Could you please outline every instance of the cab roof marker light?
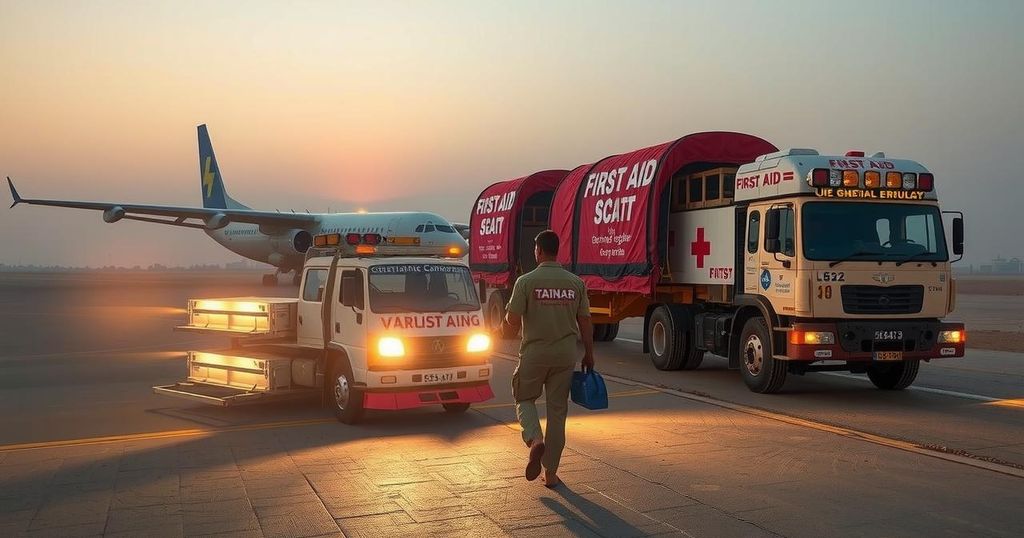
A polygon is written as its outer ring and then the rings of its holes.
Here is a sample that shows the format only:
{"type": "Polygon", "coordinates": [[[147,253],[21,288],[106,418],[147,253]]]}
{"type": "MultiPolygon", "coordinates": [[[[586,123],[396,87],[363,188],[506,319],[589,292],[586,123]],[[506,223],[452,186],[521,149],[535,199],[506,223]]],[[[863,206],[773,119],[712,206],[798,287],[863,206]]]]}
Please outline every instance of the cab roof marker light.
{"type": "Polygon", "coordinates": [[[842,174],[843,174],[843,187],[858,187],[860,183],[859,173],[855,170],[844,170],[842,174]]]}
{"type": "Polygon", "coordinates": [[[361,243],[361,236],[356,233],[348,233],[346,236],[346,243],[350,245],[357,245],[361,243]]]}
{"type": "Polygon", "coordinates": [[[917,189],[922,191],[931,192],[934,188],[934,179],[933,174],[929,173],[919,173],[918,178],[917,189]]]}
{"type": "Polygon", "coordinates": [[[864,171],[864,184],[865,188],[876,189],[881,187],[881,176],[880,172],[872,170],[864,171]]]}
{"type": "Polygon", "coordinates": [[[899,172],[887,172],[886,175],[885,187],[893,189],[901,187],[902,183],[902,174],[899,172]]]}
{"type": "Polygon", "coordinates": [[[841,170],[831,169],[830,172],[829,182],[829,186],[836,187],[841,187],[843,184],[843,175],[841,170]]]}
{"type": "Polygon", "coordinates": [[[845,156],[848,157],[864,157],[865,155],[865,151],[851,150],[846,152],[845,156]]]}
{"type": "Polygon", "coordinates": [[[917,175],[914,173],[904,173],[902,176],[902,188],[907,190],[911,190],[917,188],[917,175]]]}
{"type": "Polygon", "coordinates": [[[810,184],[814,187],[827,187],[829,184],[829,170],[824,168],[818,168],[813,170],[812,171],[810,177],[810,184]]]}

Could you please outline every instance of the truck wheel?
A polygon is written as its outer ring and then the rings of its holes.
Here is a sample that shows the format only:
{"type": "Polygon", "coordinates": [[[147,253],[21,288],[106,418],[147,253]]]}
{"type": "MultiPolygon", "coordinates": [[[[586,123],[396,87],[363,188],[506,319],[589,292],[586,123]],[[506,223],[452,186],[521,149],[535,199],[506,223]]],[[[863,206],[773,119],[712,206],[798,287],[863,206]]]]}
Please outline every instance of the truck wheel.
{"type": "Polygon", "coordinates": [[[676,330],[674,321],[668,307],[660,306],[654,310],[649,321],[648,328],[649,355],[654,366],[660,370],[677,370],[683,367],[685,360],[685,333],[676,330]]]}
{"type": "Polygon", "coordinates": [[[333,362],[331,380],[333,384],[331,394],[333,398],[333,407],[336,418],[341,422],[347,424],[356,424],[363,414],[363,391],[354,386],[352,373],[346,357],[336,357],[333,362]]]}
{"type": "Polygon", "coordinates": [[[620,326],[618,322],[616,322],[608,325],[608,332],[605,341],[614,341],[618,335],[620,326]]]}
{"type": "Polygon", "coordinates": [[[445,411],[449,413],[455,414],[462,413],[468,411],[471,405],[470,403],[443,403],[442,405],[445,411]]]}
{"type": "Polygon", "coordinates": [[[607,338],[609,326],[608,324],[593,324],[593,340],[603,342],[608,340],[607,338]]]}
{"type": "Polygon", "coordinates": [[[696,370],[702,363],[705,353],[704,351],[691,346],[687,351],[686,355],[686,359],[682,367],[683,370],[696,370]]]}
{"type": "Polygon", "coordinates": [[[763,317],[753,317],[746,322],[742,331],[740,352],[741,358],[741,372],[745,383],[751,391],[765,394],[778,392],[785,382],[787,371],[787,366],[784,361],[773,358],[769,329],[763,317]]]}
{"type": "Polygon", "coordinates": [[[868,377],[877,388],[884,390],[901,390],[910,386],[915,380],[919,370],[920,361],[916,360],[910,360],[891,364],[875,364],[870,366],[867,371],[868,377]]]}

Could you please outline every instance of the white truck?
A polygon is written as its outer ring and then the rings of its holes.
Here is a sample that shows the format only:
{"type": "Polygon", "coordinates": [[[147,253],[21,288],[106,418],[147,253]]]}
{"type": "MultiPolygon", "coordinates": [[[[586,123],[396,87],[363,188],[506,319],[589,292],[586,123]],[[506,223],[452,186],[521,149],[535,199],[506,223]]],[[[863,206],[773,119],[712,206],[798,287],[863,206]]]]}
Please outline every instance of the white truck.
{"type": "Polygon", "coordinates": [[[188,324],[178,330],[222,333],[233,337],[232,349],[216,352],[188,352],[186,380],[170,385],[152,387],[156,393],[222,406],[279,399],[320,395],[323,403],[331,406],[340,422],[356,423],[365,409],[398,410],[440,404],[448,412],[464,412],[473,404],[491,399],[490,339],[484,326],[480,304],[468,267],[457,259],[463,254],[448,247],[421,246],[417,237],[385,237],[378,234],[337,233],[317,236],[306,256],[298,298],[262,297],[191,299],[188,305],[188,324]]]}

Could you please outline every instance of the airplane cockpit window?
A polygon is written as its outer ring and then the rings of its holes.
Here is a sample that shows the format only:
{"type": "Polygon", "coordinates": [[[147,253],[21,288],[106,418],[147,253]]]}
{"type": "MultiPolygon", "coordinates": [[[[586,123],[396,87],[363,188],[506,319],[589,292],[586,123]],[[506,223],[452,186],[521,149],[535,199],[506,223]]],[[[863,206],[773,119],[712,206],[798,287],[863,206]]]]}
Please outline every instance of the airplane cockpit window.
{"type": "Polygon", "coordinates": [[[440,225],[435,225],[436,230],[441,232],[448,233],[455,233],[455,229],[450,226],[446,225],[442,225],[438,224],[440,225]]]}

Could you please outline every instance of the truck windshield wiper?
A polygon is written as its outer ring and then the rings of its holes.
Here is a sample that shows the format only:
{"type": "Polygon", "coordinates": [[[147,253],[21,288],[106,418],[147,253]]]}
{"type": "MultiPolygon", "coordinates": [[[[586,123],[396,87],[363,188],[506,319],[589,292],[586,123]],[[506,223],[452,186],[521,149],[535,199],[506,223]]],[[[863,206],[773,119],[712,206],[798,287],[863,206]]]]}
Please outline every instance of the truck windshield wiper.
{"type": "MultiPolygon", "coordinates": [[[[919,256],[926,255],[930,255],[934,253],[927,251],[922,251],[913,254],[895,263],[897,267],[902,265],[913,260],[919,256]]],[[[936,261],[931,261],[934,267],[936,261]]]]}
{"type": "Polygon", "coordinates": [[[829,265],[830,268],[834,267],[841,263],[863,255],[882,254],[881,252],[864,250],[860,250],[851,253],[837,260],[830,262],[829,265]]]}

